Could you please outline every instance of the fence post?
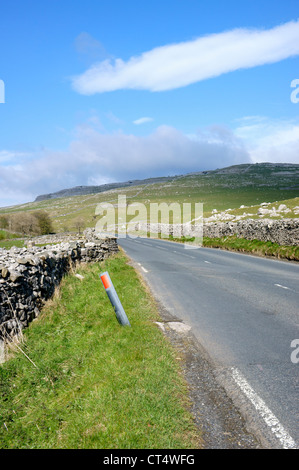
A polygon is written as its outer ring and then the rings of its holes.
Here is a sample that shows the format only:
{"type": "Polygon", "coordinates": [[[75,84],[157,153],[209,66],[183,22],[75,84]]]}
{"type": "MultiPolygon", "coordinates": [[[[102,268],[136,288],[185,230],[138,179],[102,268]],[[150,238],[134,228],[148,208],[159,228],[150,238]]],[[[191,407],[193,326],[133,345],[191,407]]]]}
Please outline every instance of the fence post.
{"type": "Polygon", "coordinates": [[[112,282],[108,273],[109,272],[105,272],[99,275],[107,294],[110,301],[113,307],[118,321],[121,325],[126,326],[131,326],[126,314],[120,301],[112,282]]]}

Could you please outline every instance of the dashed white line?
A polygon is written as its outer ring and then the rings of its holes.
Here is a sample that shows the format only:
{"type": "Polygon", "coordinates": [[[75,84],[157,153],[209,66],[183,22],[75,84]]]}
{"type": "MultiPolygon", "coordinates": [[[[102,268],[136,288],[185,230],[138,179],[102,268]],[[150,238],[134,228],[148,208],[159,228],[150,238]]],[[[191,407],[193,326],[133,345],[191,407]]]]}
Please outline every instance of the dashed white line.
{"type": "Polygon", "coordinates": [[[232,368],[232,375],[233,379],[253,405],[259,414],[265,422],[269,427],[271,431],[281,443],[284,449],[297,449],[296,444],[292,437],[286,431],[277,418],[272,412],[266,405],[264,401],[259,397],[246,380],[240,372],[236,368],[232,368]]]}
{"type": "Polygon", "coordinates": [[[146,273],[149,271],[145,269],[141,264],[142,263],[137,263],[144,272],[146,273]]]}
{"type": "Polygon", "coordinates": [[[205,263],[210,264],[212,263],[208,261],[204,261],[205,263]]]}
{"type": "Polygon", "coordinates": [[[276,286],[287,290],[292,290],[290,288],[279,284],[273,284],[276,286]]]}
{"type": "Polygon", "coordinates": [[[173,250],[173,252],[189,258],[195,259],[195,258],[194,256],[185,254],[186,253],[179,252],[175,250],[173,250]]]}

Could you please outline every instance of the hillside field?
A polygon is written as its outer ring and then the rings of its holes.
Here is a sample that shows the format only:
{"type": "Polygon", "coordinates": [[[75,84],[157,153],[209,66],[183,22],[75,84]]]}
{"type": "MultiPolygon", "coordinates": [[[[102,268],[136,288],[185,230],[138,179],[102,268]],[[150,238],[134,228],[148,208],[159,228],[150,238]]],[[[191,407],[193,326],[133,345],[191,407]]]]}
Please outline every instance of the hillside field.
{"type": "Polygon", "coordinates": [[[99,203],[110,203],[117,206],[119,195],[126,196],[126,204],[143,203],[148,208],[151,203],[183,203],[190,202],[193,209],[194,203],[203,203],[203,215],[206,221],[221,220],[238,220],[246,218],[256,218],[269,217],[267,214],[262,215],[258,212],[261,207],[275,208],[270,217],[279,218],[286,217],[291,218],[299,216],[299,165],[283,164],[244,164],[207,172],[196,173],[180,176],[174,176],[171,180],[151,184],[147,182],[138,186],[124,187],[99,193],[43,200],[0,209],[0,215],[28,211],[43,210],[47,211],[51,218],[55,232],[64,232],[76,230],[78,218],[82,219],[83,227],[94,227],[96,223],[95,209],[99,203]],[[280,205],[287,207],[282,210],[278,211],[280,205]],[[269,205],[260,206],[264,203],[269,205]]]}

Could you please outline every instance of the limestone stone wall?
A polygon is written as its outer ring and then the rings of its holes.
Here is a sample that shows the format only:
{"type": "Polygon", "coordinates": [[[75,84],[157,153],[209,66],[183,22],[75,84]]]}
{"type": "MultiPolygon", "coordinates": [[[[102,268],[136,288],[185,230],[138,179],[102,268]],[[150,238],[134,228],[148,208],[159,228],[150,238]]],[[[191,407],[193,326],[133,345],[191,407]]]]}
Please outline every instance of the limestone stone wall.
{"type": "Polygon", "coordinates": [[[270,241],[281,245],[294,246],[299,245],[299,218],[291,218],[289,219],[272,220],[270,219],[247,219],[236,222],[221,222],[204,224],[203,231],[203,235],[207,237],[214,238],[236,235],[241,238],[250,239],[248,240],[257,239],[263,241],[270,241]]]}
{"type": "Polygon", "coordinates": [[[54,245],[37,246],[32,243],[25,248],[18,248],[14,247],[9,250],[0,249],[0,341],[9,335],[12,336],[16,334],[38,316],[45,302],[51,297],[62,278],[69,270],[71,266],[79,262],[101,261],[119,250],[116,237],[100,238],[93,230],[89,230],[82,239],[65,241],[54,245]]]}
{"type": "MultiPolygon", "coordinates": [[[[294,246],[299,245],[299,218],[286,218],[284,219],[250,219],[240,220],[235,222],[231,221],[223,222],[210,222],[204,221],[201,227],[197,224],[196,232],[196,236],[201,236],[215,238],[230,236],[235,235],[239,237],[251,240],[256,239],[263,241],[270,241],[281,245],[294,246]]],[[[136,230],[143,230],[145,235],[147,231],[156,234],[160,233],[169,234],[180,237],[182,235],[193,237],[195,234],[191,224],[186,224],[183,226],[174,226],[162,223],[156,224],[146,224],[138,223],[136,230]]],[[[134,227],[131,232],[134,233],[134,227]]]]}

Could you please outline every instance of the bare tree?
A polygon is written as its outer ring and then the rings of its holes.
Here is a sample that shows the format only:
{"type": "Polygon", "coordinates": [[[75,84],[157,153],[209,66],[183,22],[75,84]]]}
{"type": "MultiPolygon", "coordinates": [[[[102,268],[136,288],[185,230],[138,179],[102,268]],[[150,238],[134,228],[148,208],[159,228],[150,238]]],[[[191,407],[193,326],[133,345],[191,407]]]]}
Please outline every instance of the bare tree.
{"type": "Polygon", "coordinates": [[[73,220],[73,226],[78,230],[79,236],[80,234],[82,229],[85,228],[85,220],[82,216],[78,216],[77,218],[73,220]]]}
{"type": "Polygon", "coordinates": [[[10,226],[11,230],[17,233],[21,233],[23,235],[29,235],[38,234],[39,232],[39,227],[37,218],[35,217],[30,213],[22,212],[23,213],[18,213],[10,215],[10,226]]]}

